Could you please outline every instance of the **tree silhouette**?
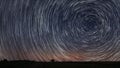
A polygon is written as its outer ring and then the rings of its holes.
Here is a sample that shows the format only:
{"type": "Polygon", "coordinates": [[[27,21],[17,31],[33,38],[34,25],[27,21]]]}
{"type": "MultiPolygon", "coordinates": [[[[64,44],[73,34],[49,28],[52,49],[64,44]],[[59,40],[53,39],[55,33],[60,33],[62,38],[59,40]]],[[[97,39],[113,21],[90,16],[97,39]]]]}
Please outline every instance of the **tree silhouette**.
{"type": "Polygon", "coordinates": [[[55,62],[55,60],[53,59],[51,59],[51,62],[55,62]]]}
{"type": "Polygon", "coordinates": [[[7,62],[7,59],[3,59],[4,62],[7,62]]]}

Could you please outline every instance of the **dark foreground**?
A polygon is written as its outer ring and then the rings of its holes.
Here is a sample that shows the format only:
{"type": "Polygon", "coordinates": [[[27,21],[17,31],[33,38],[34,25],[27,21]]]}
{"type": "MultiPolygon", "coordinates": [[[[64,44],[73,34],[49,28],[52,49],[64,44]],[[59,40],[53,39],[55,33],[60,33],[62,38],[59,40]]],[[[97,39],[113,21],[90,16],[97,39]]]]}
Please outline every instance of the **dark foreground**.
{"type": "Polygon", "coordinates": [[[70,67],[75,68],[77,68],[80,67],[78,68],[85,67],[91,68],[89,67],[94,68],[103,68],[104,67],[109,68],[113,67],[114,68],[119,68],[120,67],[120,63],[118,62],[57,62],[53,61],[49,62],[42,62],[28,61],[24,60],[26,61],[9,61],[3,60],[5,61],[1,61],[0,64],[0,68],[64,68],[62,67],[68,68],[72,68],[70,67]]]}

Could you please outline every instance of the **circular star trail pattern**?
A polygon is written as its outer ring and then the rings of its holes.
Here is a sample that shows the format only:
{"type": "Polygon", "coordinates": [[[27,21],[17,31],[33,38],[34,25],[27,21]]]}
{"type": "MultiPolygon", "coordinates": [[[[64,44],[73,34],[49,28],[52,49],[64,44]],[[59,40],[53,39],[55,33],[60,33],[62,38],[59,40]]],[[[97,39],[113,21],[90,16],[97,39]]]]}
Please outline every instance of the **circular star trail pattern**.
{"type": "Polygon", "coordinates": [[[54,59],[57,61],[120,61],[120,26],[120,0],[0,0],[0,60],[4,59],[13,60],[25,60],[46,61],[51,61],[49,60],[54,59]]]}

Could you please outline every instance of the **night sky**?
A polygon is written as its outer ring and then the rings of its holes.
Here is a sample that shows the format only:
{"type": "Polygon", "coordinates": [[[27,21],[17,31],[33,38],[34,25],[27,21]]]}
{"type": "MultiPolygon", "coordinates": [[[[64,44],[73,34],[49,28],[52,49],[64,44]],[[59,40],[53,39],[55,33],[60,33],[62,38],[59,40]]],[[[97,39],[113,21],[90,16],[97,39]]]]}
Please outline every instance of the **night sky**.
{"type": "Polygon", "coordinates": [[[6,59],[9,60],[25,60],[44,61],[49,61],[53,59],[57,61],[120,61],[120,0],[0,0],[0,60],[6,59]]]}

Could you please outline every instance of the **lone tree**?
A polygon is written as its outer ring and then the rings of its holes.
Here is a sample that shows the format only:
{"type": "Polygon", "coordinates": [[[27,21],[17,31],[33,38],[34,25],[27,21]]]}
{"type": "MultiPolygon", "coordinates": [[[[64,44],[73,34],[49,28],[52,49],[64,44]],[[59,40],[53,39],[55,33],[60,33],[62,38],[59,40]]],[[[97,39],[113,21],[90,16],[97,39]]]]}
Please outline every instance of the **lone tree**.
{"type": "Polygon", "coordinates": [[[3,59],[4,62],[7,62],[7,59],[3,59]]]}
{"type": "Polygon", "coordinates": [[[53,59],[51,59],[51,62],[55,62],[55,60],[53,59]]]}

